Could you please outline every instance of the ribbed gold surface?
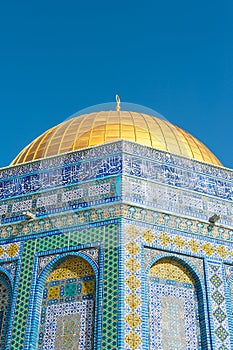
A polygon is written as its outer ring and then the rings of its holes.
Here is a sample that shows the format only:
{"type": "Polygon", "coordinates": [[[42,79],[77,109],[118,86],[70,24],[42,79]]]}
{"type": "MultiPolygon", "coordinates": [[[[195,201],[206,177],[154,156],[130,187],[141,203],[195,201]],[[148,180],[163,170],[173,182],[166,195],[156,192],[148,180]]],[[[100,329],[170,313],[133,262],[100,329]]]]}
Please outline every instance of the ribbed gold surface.
{"type": "Polygon", "coordinates": [[[208,148],[189,133],[170,123],[160,118],[141,113],[125,111],[102,111],[75,117],[64,122],[48,130],[21,151],[11,164],[12,165],[60,154],[116,140],[123,139],[133,141],[147,146],[192,158],[217,165],[222,165],[219,161],[208,148]]]}

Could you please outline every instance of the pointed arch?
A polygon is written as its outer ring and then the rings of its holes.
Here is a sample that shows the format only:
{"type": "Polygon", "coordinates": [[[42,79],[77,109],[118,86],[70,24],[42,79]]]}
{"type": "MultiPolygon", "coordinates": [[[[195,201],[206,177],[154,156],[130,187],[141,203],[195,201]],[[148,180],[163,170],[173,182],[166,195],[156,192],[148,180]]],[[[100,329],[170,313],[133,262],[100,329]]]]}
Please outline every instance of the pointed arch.
{"type": "Polygon", "coordinates": [[[207,324],[205,316],[205,306],[203,288],[200,276],[198,272],[187,260],[178,258],[177,256],[165,255],[153,259],[147,270],[148,292],[149,328],[149,338],[150,350],[154,350],[160,348],[164,350],[171,349],[187,349],[191,348],[200,349],[208,349],[207,324]]]}
{"type": "Polygon", "coordinates": [[[96,313],[98,273],[98,268],[94,261],[86,255],[79,252],[71,252],[62,254],[51,261],[44,270],[40,276],[37,282],[35,294],[35,304],[34,315],[31,326],[32,330],[29,349],[47,349],[49,345],[51,349],[82,349],[90,350],[94,348],[94,340],[96,313]]]}

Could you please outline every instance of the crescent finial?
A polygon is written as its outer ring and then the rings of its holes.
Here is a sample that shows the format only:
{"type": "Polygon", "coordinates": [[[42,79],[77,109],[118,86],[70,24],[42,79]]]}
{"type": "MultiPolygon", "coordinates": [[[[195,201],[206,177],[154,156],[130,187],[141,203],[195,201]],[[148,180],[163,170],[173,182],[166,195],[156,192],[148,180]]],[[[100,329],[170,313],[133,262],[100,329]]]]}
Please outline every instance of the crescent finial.
{"type": "Polygon", "coordinates": [[[118,94],[116,94],[116,111],[120,111],[120,102],[121,104],[120,98],[118,94]]]}

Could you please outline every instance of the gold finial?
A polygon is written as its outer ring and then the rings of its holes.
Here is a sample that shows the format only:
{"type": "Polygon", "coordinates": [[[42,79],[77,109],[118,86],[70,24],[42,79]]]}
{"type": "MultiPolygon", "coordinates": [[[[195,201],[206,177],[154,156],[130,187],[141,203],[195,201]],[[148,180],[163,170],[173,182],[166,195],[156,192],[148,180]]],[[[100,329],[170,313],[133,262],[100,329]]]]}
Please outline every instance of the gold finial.
{"type": "Polygon", "coordinates": [[[116,94],[116,111],[120,111],[120,102],[121,104],[120,98],[118,94],[116,94]]]}

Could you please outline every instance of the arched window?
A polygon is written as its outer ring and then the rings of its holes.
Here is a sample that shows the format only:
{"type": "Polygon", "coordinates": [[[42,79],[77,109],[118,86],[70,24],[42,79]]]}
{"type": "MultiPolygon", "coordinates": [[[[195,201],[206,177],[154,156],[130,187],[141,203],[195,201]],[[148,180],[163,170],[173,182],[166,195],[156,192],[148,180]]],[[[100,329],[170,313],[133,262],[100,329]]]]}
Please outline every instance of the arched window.
{"type": "Polygon", "coordinates": [[[0,349],[5,349],[5,346],[7,342],[7,335],[9,326],[10,314],[11,303],[12,295],[11,285],[10,282],[5,274],[0,272],[0,349]]]}
{"type": "Polygon", "coordinates": [[[196,282],[186,267],[172,259],[164,258],[153,264],[149,271],[149,316],[150,338],[150,350],[171,350],[202,349],[202,339],[200,327],[200,313],[202,311],[198,299],[198,292],[196,282]]]}
{"type": "Polygon", "coordinates": [[[95,307],[95,296],[96,282],[94,270],[90,264],[82,258],[73,256],[68,258],[55,267],[48,277],[44,286],[39,329],[39,336],[37,349],[82,350],[93,350],[94,311],[95,307]]]}

